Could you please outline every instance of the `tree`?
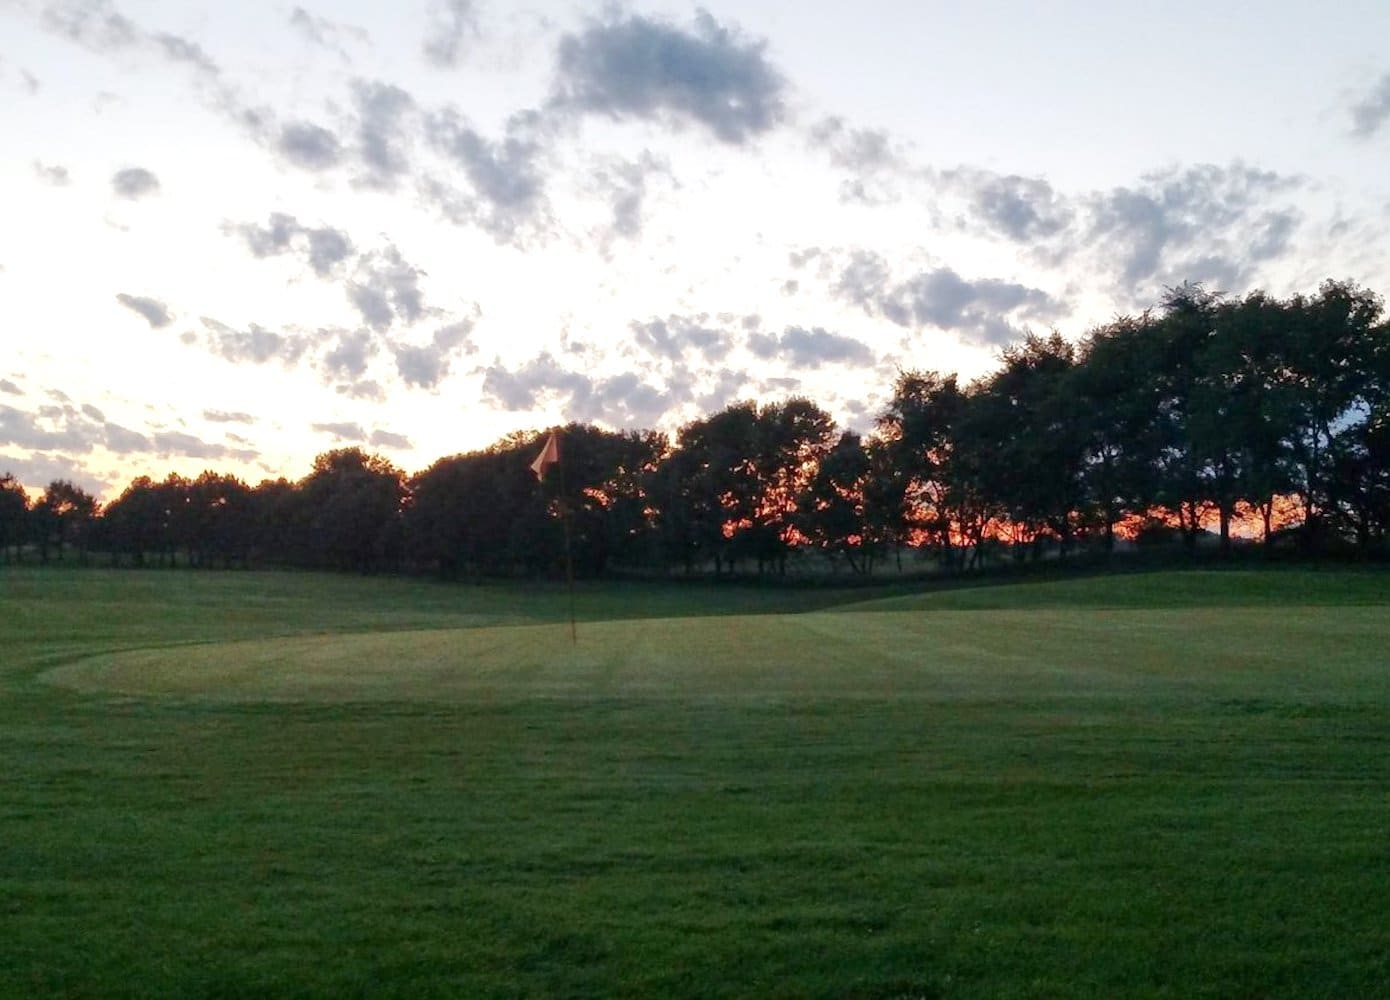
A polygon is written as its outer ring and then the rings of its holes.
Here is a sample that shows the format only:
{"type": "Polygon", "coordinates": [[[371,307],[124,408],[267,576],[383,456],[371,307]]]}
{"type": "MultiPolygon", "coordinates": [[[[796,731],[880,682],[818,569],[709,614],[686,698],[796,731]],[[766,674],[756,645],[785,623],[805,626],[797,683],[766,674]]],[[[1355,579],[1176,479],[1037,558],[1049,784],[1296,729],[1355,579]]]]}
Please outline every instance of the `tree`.
{"type": "Polygon", "coordinates": [[[1387,332],[1381,321],[1383,304],[1378,296],[1351,283],[1327,281],[1314,299],[1297,295],[1286,304],[1289,321],[1287,336],[1274,359],[1277,368],[1274,383],[1285,418],[1293,490],[1304,508],[1304,538],[1310,547],[1322,544],[1327,516],[1335,514],[1332,486],[1336,466],[1366,438],[1367,426],[1381,407],[1387,384],[1387,332]]]}
{"type": "Polygon", "coordinates": [[[876,540],[868,533],[865,512],[865,493],[872,471],[869,455],[860,436],[845,430],[830,450],[818,461],[814,473],[798,497],[796,526],[800,534],[834,563],[843,557],[854,573],[865,574],[871,572],[876,540]]]}
{"type": "Polygon", "coordinates": [[[12,474],[6,472],[0,479],[0,561],[9,562],[13,551],[15,560],[22,559],[23,545],[26,539],[30,512],[28,495],[24,488],[12,474]]]}
{"type": "Polygon", "coordinates": [[[66,546],[77,546],[82,563],[87,561],[90,528],[99,508],[95,497],[69,480],[58,479],[51,482],[35,506],[33,519],[38,535],[41,560],[47,563],[50,547],[56,545],[59,561],[63,559],[66,546]]]}
{"type": "Polygon", "coordinates": [[[298,485],[303,501],[304,530],[309,555],[314,565],[365,572],[379,571],[395,563],[399,552],[401,512],[406,493],[403,474],[387,460],[354,447],[322,453],[314,460],[312,473],[298,485]]]}
{"type": "Polygon", "coordinates": [[[1056,332],[1045,338],[1032,334],[1003,352],[1001,369],[971,386],[967,416],[960,433],[968,431],[975,478],[979,491],[999,503],[1008,521],[1021,530],[1018,540],[1036,543],[1051,535],[1065,555],[1085,517],[1086,494],[1084,484],[1086,441],[1068,379],[1075,365],[1075,349],[1056,332]]]}
{"type": "Polygon", "coordinates": [[[141,476],[131,482],[118,498],[107,506],[103,514],[113,558],[123,554],[130,556],[134,565],[143,566],[149,552],[162,553],[166,544],[165,538],[168,530],[168,510],[158,489],[148,476],[141,476]]]}

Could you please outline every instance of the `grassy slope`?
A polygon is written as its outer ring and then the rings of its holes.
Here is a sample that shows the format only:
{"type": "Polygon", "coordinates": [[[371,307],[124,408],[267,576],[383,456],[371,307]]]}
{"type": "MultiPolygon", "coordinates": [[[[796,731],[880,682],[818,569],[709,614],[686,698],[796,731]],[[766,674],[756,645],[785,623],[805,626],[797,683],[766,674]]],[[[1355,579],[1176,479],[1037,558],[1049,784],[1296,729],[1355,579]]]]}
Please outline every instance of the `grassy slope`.
{"type": "Polygon", "coordinates": [[[957,591],[871,603],[856,613],[669,621],[673,613],[818,610],[846,595],[705,588],[591,588],[579,598],[581,650],[566,650],[564,593],[284,575],[0,573],[0,757],[7,769],[0,809],[0,988],[7,993],[397,994],[1002,995],[1366,995],[1390,977],[1384,818],[1390,805],[1387,578],[1352,574],[1183,574],[957,591]],[[113,650],[235,639],[236,683],[205,683],[226,661],[195,645],[103,661],[118,673],[143,661],[194,687],[173,699],[70,690],[37,680],[54,668],[84,683],[111,683],[80,659],[113,650]],[[344,682],[401,647],[406,677],[366,692],[344,682]],[[283,691],[285,663],[309,664],[325,684],[283,691]],[[386,638],[350,633],[454,627],[386,638]],[[319,699],[266,704],[265,694],[319,699]]]}

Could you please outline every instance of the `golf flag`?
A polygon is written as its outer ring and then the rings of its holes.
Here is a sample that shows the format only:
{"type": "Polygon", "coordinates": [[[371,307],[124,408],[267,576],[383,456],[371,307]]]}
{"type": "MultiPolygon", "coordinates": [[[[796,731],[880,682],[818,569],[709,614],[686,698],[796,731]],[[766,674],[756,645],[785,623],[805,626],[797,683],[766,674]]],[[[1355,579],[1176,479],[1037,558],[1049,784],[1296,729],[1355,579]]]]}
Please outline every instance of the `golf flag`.
{"type": "Polygon", "coordinates": [[[552,431],[540,453],[530,466],[539,480],[543,480],[546,468],[550,465],[559,463],[560,459],[559,444],[557,433],[552,431]]]}

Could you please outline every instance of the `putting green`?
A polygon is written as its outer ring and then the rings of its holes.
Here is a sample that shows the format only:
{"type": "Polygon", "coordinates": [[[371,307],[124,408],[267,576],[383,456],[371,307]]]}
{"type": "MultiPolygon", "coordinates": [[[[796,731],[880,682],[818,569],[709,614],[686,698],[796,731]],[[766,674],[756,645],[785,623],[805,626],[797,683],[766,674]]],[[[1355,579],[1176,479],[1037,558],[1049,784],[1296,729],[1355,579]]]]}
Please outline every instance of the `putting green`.
{"type": "Polygon", "coordinates": [[[1171,700],[1250,697],[1309,705],[1335,698],[1382,702],[1390,693],[1390,626],[1383,607],[1281,607],[1277,608],[1041,609],[976,612],[907,610],[581,622],[577,644],[571,644],[568,626],[556,624],[323,635],[159,647],[98,655],[48,671],[46,681],[85,691],[240,701],[404,701],[489,702],[535,698],[767,700],[858,699],[992,700],[1125,698],[1171,700]]]}

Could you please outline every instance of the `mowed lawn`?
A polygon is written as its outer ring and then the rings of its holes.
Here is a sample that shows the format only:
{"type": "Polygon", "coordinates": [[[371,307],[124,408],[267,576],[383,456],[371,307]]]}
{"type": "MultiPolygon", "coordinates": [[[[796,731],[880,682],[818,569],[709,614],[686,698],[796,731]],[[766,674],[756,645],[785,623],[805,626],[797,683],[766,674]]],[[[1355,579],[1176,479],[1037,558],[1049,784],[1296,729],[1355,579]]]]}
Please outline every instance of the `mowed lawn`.
{"type": "Polygon", "coordinates": [[[1374,572],[1267,570],[1128,575],[919,593],[624,584],[581,586],[577,643],[571,643],[563,588],[456,585],[296,574],[7,570],[0,577],[0,993],[16,996],[1171,996],[1378,996],[1390,981],[1390,575],[1374,572]]]}

